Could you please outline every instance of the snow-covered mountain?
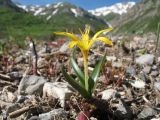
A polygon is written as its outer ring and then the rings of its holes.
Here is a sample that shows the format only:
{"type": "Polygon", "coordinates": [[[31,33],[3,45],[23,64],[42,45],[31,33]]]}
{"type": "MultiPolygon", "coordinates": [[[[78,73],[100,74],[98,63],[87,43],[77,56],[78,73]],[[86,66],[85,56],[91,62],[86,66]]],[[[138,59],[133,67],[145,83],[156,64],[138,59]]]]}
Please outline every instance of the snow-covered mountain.
{"type": "Polygon", "coordinates": [[[95,9],[96,10],[89,10],[89,12],[96,16],[105,16],[109,14],[110,13],[116,13],[122,15],[120,14],[127,13],[127,10],[131,8],[135,5],[135,2],[128,2],[126,3],[117,3],[111,6],[107,6],[95,9]]]}
{"type": "Polygon", "coordinates": [[[93,15],[86,10],[70,3],[66,2],[59,2],[57,3],[49,4],[41,6],[37,5],[28,5],[28,6],[17,4],[18,7],[23,9],[27,12],[25,13],[29,13],[35,16],[36,17],[43,19],[46,23],[50,24],[54,24],[54,28],[56,26],[60,26],[64,29],[68,28],[68,27],[72,29],[72,30],[78,28],[85,26],[85,24],[89,24],[92,27],[93,31],[101,29],[104,27],[108,27],[108,25],[106,21],[93,15]]]}
{"type": "Polygon", "coordinates": [[[23,9],[27,12],[29,12],[33,14],[35,16],[40,16],[38,15],[44,16],[44,15],[48,16],[45,18],[48,20],[50,19],[55,15],[59,13],[69,12],[73,14],[74,14],[75,17],[82,16],[83,16],[84,12],[87,12],[78,7],[74,6],[73,6],[70,4],[59,2],[60,3],[52,4],[48,4],[44,6],[34,5],[36,6],[29,5],[29,6],[17,4],[17,6],[23,9]]]}

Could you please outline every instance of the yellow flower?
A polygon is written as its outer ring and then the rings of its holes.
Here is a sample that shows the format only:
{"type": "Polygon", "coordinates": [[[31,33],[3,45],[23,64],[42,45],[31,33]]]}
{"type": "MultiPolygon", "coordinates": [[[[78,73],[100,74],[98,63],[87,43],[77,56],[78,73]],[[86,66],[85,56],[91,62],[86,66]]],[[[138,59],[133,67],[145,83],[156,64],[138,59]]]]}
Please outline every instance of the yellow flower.
{"type": "Polygon", "coordinates": [[[108,38],[104,37],[100,37],[98,36],[104,32],[108,32],[112,30],[112,28],[107,28],[109,29],[102,30],[98,32],[90,39],[89,35],[90,31],[90,27],[88,25],[85,29],[84,33],[81,32],[81,38],[79,39],[78,37],[71,33],[65,32],[55,32],[55,34],[59,35],[63,35],[71,38],[72,40],[69,45],[70,48],[74,47],[76,44],[80,49],[82,51],[89,51],[89,50],[94,42],[98,41],[96,40],[102,41],[111,46],[112,46],[112,43],[108,38]]]}
{"type": "Polygon", "coordinates": [[[71,38],[72,41],[69,43],[69,47],[72,48],[76,45],[79,47],[82,53],[84,61],[84,65],[85,81],[85,88],[88,92],[89,87],[88,89],[88,54],[89,50],[94,42],[98,41],[96,40],[102,41],[111,46],[112,46],[112,43],[108,38],[100,36],[100,34],[102,34],[104,32],[108,32],[112,30],[112,28],[110,28],[99,31],[90,39],[89,32],[90,34],[90,27],[88,26],[87,25],[83,34],[81,31],[81,38],[79,38],[73,34],[72,33],[64,32],[56,32],[53,34],[59,35],[63,35],[68,37],[71,38]]]}

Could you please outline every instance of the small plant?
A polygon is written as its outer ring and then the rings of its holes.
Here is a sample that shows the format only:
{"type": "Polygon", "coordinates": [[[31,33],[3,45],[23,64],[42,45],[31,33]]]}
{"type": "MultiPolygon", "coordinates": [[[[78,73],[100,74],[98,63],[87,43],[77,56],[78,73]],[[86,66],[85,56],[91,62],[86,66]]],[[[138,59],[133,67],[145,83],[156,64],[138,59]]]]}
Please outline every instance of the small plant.
{"type": "Polygon", "coordinates": [[[71,60],[71,64],[79,80],[79,81],[74,80],[65,70],[63,66],[62,68],[62,72],[67,82],[80,93],[83,97],[87,98],[91,98],[92,96],[92,94],[96,85],[97,79],[99,75],[101,68],[105,60],[106,56],[106,53],[104,56],[96,65],[93,71],[89,77],[88,72],[88,59],[89,49],[91,48],[92,44],[98,40],[102,41],[111,46],[112,46],[112,43],[108,38],[100,36],[103,32],[108,32],[112,30],[112,28],[107,28],[109,29],[102,30],[96,33],[91,39],[89,38],[90,28],[89,26],[86,26],[84,33],[81,32],[81,37],[80,39],[76,36],[73,34],[66,32],[55,32],[56,35],[63,35],[71,38],[72,40],[69,44],[69,48],[74,48],[72,47],[77,46],[80,50],[82,54],[84,62],[84,74],[78,66],[72,55],[71,60]]]}

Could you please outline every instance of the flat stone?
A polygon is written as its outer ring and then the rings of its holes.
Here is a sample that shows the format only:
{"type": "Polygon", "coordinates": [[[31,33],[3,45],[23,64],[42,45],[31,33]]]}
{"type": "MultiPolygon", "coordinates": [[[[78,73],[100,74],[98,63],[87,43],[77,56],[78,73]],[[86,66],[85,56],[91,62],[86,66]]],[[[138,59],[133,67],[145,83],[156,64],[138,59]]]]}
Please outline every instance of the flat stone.
{"type": "Polygon", "coordinates": [[[40,94],[42,93],[44,83],[48,81],[44,78],[40,76],[32,75],[28,75],[23,78],[22,79],[18,87],[18,94],[25,95],[40,94]]]}
{"type": "Polygon", "coordinates": [[[152,65],[154,61],[154,55],[150,54],[146,54],[141,56],[135,59],[137,60],[135,61],[137,64],[144,65],[148,65],[146,64],[151,65],[152,65]]]}

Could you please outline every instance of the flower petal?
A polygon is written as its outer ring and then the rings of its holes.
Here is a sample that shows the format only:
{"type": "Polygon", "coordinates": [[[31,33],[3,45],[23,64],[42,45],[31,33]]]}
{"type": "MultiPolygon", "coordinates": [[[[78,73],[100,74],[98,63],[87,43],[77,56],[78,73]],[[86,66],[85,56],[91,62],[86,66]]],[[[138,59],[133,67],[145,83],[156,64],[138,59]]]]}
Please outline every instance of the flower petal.
{"type": "Polygon", "coordinates": [[[92,39],[96,39],[98,36],[104,32],[108,32],[112,30],[114,28],[107,28],[109,29],[105,29],[98,32],[94,35],[92,39]]]}
{"type": "Polygon", "coordinates": [[[102,41],[111,46],[113,45],[112,40],[111,42],[108,38],[104,37],[99,37],[95,39],[98,40],[102,41]]]}
{"type": "Polygon", "coordinates": [[[69,43],[69,48],[73,48],[76,44],[77,46],[78,41],[73,41],[69,43]]]}
{"type": "Polygon", "coordinates": [[[77,35],[76,37],[74,34],[73,34],[66,32],[54,32],[54,34],[59,35],[63,35],[69,37],[74,41],[78,41],[77,35]]]}

